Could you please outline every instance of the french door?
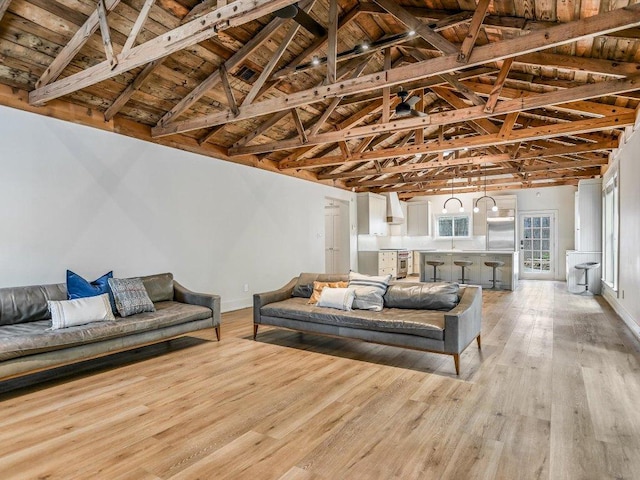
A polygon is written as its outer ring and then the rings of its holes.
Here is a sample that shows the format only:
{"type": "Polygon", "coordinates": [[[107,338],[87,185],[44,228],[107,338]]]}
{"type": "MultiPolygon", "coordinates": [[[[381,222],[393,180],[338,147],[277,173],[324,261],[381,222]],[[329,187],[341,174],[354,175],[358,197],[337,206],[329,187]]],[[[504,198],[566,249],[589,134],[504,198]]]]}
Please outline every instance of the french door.
{"type": "Polygon", "coordinates": [[[524,279],[554,279],[557,267],[556,211],[523,212],[519,216],[520,248],[520,277],[524,279]]]}

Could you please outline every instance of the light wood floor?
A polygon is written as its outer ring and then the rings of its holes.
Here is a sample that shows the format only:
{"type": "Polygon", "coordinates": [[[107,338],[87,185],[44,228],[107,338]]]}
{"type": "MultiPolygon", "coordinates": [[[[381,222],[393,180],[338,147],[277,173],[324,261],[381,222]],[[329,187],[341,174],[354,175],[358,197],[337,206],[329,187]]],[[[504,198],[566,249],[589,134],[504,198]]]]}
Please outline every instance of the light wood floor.
{"type": "Polygon", "coordinates": [[[5,479],[280,479],[285,480],[388,479],[640,479],[640,345],[602,299],[569,295],[561,282],[524,282],[516,292],[484,292],[483,351],[473,343],[461,357],[462,376],[456,378],[451,357],[261,327],[257,342],[251,340],[251,309],[223,315],[223,341],[215,343],[213,330],[152,347],[62,370],[72,376],[46,380],[51,374],[36,376],[41,383],[29,385],[32,379],[0,383],[0,478],[5,479]]]}

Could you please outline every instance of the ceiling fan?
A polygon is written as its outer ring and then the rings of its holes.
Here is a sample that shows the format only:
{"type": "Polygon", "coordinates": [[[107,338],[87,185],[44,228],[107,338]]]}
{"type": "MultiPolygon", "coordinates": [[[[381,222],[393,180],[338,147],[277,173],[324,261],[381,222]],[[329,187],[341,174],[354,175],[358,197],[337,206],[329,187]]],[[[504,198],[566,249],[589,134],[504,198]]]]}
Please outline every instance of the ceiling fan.
{"type": "Polygon", "coordinates": [[[415,96],[408,98],[408,92],[401,87],[400,86],[400,91],[396,94],[401,101],[395,108],[395,116],[398,117],[417,116],[422,117],[427,115],[422,112],[418,111],[414,109],[415,104],[420,100],[419,97],[415,96]]]}
{"type": "Polygon", "coordinates": [[[274,12],[277,17],[285,19],[292,19],[295,21],[308,31],[318,37],[323,37],[326,33],[326,29],[316,21],[298,6],[298,1],[274,12]]]}

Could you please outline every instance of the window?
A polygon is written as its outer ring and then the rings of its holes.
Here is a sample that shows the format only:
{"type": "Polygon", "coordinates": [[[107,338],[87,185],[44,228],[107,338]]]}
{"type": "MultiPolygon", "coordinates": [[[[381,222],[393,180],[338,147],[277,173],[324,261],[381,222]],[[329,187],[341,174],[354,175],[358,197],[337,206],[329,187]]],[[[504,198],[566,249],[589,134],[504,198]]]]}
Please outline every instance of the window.
{"type": "Polygon", "coordinates": [[[466,213],[461,215],[436,215],[436,236],[441,238],[466,237],[470,237],[470,216],[466,213]]]}
{"type": "Polygon", "coordinates": [[[618,264],[618,193],[617,176],[614,176],[606,185],[603,192],[603,243],[602,274],[605,283],[615,290],[617,290],[618,264]]]}

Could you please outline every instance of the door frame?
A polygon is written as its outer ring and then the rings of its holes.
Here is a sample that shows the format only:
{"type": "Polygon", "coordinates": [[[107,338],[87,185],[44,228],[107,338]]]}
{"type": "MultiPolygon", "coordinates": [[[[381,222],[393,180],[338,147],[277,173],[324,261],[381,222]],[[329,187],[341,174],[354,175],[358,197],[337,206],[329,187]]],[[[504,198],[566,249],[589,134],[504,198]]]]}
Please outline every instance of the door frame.
{"type": "Polygon", "coordinates": [[[557,209],[546,209],[542,210],[518,211],[518,226],[517,230],[518,234],[519,264],[519,278],[524,279],[534,279],[555,280],[557,277],[559,265],[558,236],[558,219],[559,213],[557,209]],[[527,216],[552,216],[551,236],[550,240],[552,241],[550,251],[552,255],[552,260],[550,264],[552,270],[549,274],[525,272],[524,265],[524,256],[522,246],[524,232],[523,217],[527,216]]]}
{"type": "MultiPolygon", "coordinates": [[[[351,238],[350,227],[351,223],[350,218],[350,205],[349,201],[331,197],[325,197],[323,209],[326,215],[327,208],[331,208],[332,205],[337,205],[340,213],[340,221],[342,224],[342,232],[340,248],[344,249],[345,253],[344,258],[346,262],[345,268],[345,272],[349,271],[351,267],[351,238]],[[345,210],[341,210],[343,206],[345,210]]],[[[326,264],[327,260],[326,255],[326,249],[322,249],[325,253],[324,265],[326,270],[326,264]]],[[[326,244],[327,234],[326,227],[324,233],[325,239],[325,246],[326,244]]]]}

